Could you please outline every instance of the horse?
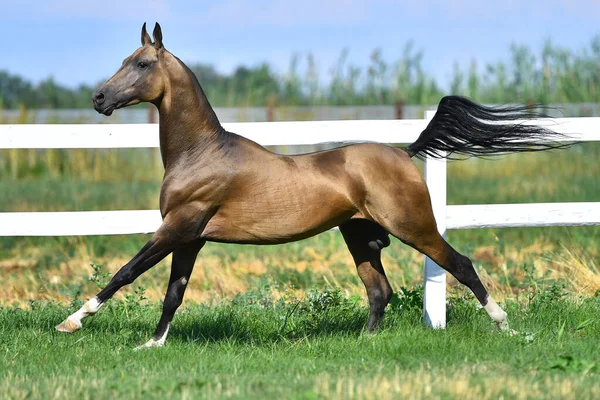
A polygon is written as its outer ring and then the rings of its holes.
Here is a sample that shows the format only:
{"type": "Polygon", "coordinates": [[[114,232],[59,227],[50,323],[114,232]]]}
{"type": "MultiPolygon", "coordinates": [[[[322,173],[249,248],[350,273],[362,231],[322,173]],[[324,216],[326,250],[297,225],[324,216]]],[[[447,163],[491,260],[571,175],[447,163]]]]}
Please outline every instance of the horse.
{"type": "Polygon", "coordinates": [[[381,261],[381,251],[390,244],[391,235],[429,257],[469,288],[501,331],[509,330],[507,314],[487,292],[469,259],[450,246],[438,232],[427,186],[412,158],[426,156],[460,158],[526,151],[538,151],[563,146],[557,143],[549,144],[541,139],[560,135],[539,125],[522,123],[533,115],[529,106],[487,107],[458,96],[447,96],[441,99],[437,112],[416,141],[405,148],[372,143],[354,144],[334,149],[293,156],[275,154],[252,141],[223,128],[193,72],[180,60],[164,47],[161,26],[156,23],[151,40],[144,22],[141,35],[141,46],[125,59],[119,70],[92,94],[95,111],[110,116],[114,110],[143,102],[153,103],[159,111],[160,149],[164,170],[160,194],[160,209],[163,223],[138,253],[114,275],[106,287],[56,327],[58,331],[71,333],[81,328],[83,319],[96,313],[116,292],[172,253],[172,264],[161,316],[153,336],[142,347],[164,346],[175,311],[181,304],[198,254],[206,242],[216,242],[263,245],[278,244],[305,239],[335,227],[339,228],[365,287],[369,305],[368,331],[373,332],[379,325],[393,292],[381,261]]]}

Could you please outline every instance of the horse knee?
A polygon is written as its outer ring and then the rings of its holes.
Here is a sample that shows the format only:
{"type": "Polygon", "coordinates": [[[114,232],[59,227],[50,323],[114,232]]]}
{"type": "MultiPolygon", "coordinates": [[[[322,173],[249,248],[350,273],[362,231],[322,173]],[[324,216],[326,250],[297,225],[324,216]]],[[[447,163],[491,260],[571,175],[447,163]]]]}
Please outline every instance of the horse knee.
{"type": "Polygon", "coordinates": [[[119,286],[124,286],[133,283],[136,277],[135,277],[131,268],[124,267],[118,271],[117,272],[112,278],[110,283],[115,284],[119,286]]]}

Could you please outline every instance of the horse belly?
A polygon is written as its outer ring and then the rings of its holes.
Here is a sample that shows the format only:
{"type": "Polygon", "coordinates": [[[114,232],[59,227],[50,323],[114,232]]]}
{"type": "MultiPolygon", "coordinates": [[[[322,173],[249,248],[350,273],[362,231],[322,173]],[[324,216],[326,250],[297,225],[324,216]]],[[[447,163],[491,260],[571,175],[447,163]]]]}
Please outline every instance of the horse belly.
{"type": "Polygon", "coordinates": [[[310,237],[336,226],[350,218],[356,213],[356,209],[347,198],[338,193],[313,193],[307,195],[285,196],[278,198],[268,198],[264,197],[237,202],[230,202],[220,208],[207,225],[202,235],[205,239],[212,241],[255,244],[270,244],[285,243],[310,237]]]}

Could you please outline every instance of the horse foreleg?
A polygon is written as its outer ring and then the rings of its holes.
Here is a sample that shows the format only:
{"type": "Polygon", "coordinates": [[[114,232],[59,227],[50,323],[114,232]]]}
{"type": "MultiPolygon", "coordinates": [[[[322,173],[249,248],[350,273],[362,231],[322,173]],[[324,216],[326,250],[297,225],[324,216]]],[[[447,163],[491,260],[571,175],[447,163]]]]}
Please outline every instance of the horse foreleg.
{"type": "Polygon", "coordinates": [[[94,297],[88,301],[78,310],[56,327],[57,331],[71,333],[81,328],[83,319],[96,313],[106,301],[110,299],[120,288],[133,282],[136,278],[159,262],[175,249],[178,243],[173,237],[171,228],[163,224],[150,240],[138,253],[134,258],[120,269],[113,277],[107,286],[94,297]]]}
{"type": "Polygon", "coordinates": [[[182,303],[185,291],[191,275],[197,255],[205,243],[205,240],[200,240],[183,247],[176,249],[173,253],[171,273],[168,286],[163,305],[163,312],[153,337],[143,345],[138,347],[137,349],[148,347],[162,346],[165,343],[172,319],[177,309],[182,303]]]}

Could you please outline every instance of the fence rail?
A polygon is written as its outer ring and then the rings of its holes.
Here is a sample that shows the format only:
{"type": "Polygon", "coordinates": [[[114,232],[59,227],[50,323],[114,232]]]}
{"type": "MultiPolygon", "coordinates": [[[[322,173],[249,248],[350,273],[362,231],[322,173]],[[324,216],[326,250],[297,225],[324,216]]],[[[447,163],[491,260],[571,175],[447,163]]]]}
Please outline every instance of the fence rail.
{"type": "MultiPolygon", "coordinates": [[[[397,144],[412,143],[426,126],[427,120],[349,120],[347,121],[316,121],[229,123],[223,124],[226,129],[239,134],[264,145],[308,145],[326,143],[346,143],[366,141],[397,144]]],[[[158,124],[96,124],[92,125],[66,124],[50,125],[0,125],[0,149],[101,148],[159,148],[158,124]]],[[[559,132],[569,134],[570,141],[600,141],[600,117],[582,117],[535,121],[529,122],[547,126],[559,132]]]]}
{"type": "MultiPolygon", "coordinates": [[[[426,180],[430,191],[439,231],[444,235],[447,229],[483,228],[496,227],[570,226],[600,225],[600,203],[559,203],[472,205],[446,205],[446,161],[427,158],[425,164],[426,180]]],[[[324,121],[232,123],[224,124],[225,129],[238,133],[263,145],[310,145],[328,143],[374,142],[400,144],[414,142],[434,113],[427,111],[425,120],[324,121]]],[[[155,231],[161,224],[160,212],[156,210],[132,210],[125,211],[35,212],[10,212],[0,213],[0,236],[69,236],[150,233],[155,231]]],[[[0,149],[26,148],[30,149],[69,148],[159,148],[158,127],[155,123],[132,125],[0,125],[0,149]]],[[[445,272],[428,258],[425,264],[425,321],[433,327],[445,327],[445,272]]],[[[567,135],[566,139],[573,141],[600,141],[600,118],[593,117],[530,121],[526,122],[543,125],[567,135]]]]}

